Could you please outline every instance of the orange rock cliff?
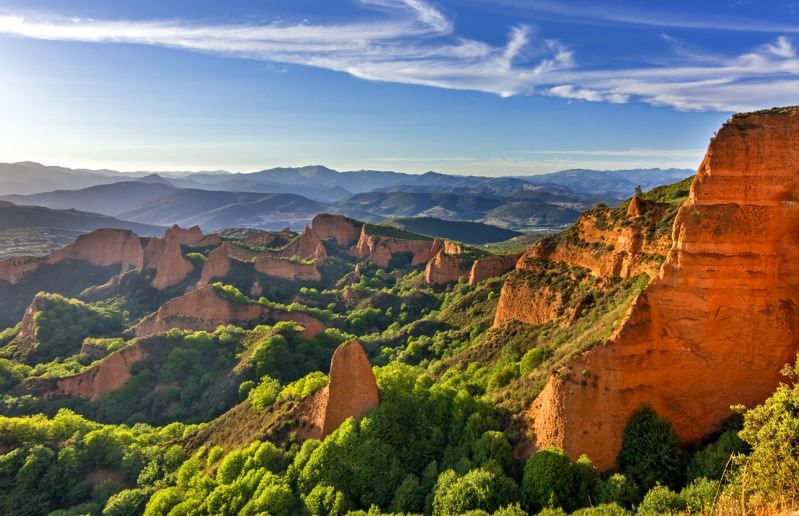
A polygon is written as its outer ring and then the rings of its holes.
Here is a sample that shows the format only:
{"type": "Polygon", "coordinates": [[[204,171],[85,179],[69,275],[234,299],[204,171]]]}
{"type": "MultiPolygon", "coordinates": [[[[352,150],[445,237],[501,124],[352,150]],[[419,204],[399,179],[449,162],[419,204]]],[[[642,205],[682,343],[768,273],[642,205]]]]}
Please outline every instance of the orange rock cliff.
{"type": "Polygon", "coordinates": [[[719,429],[733,404],[753,405],[763,401],[780,382],[780,368],[795,359],[799,342],[799,198],[799,108],[794,107],[734,116],[715,136],[694,179],[689,200],[679,210],[673,228],[672,245],[662,269],[634,303],[619,330],[609,341],[580,355],[549,381],[525,415],[537,448],[556,444],[574,458],[585,452],[601,468],[613,467],[620,447],[624,428],[631,414],[645,403],[669,419],[682,440],[693,443],[719,429]]]}
{"type": "Polygon", "coordinates": [[[348,247],[357,241],[361,232],[362,223],[340,215],[324,214],[320,214],[315,216],[312,222],[312,228],[316,235],[323,240],[334,239],[339,246],[348,247]]]}
{"type": "Polygon", "coordinates": [[[371,366],[363,349],[359,343],[353,340],[342,344],[337,348],[332,357],[328,385],[321,391],[315,395],[314,406],[314,425],[320,430],[322,438],[326,437],[341,425],[348,417],[359,418],[379,404],[380,399],[377,385],[371,366]]]}

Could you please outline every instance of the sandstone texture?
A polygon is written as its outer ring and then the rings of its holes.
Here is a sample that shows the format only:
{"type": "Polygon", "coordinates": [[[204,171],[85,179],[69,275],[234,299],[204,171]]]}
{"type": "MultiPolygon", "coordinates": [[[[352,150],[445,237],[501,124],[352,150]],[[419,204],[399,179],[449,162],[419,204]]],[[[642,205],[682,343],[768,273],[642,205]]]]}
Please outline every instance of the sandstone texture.
{"type": "Polygon", "coordinates": [[[644,403],[670,419],[683,441],[696,442],[719,428],[733,404],[755,405],[771,394],[781,379],[780,368],[795,359],[799,342],[799,177],[799,107],[734,116],[715,136],[693,182],[689,199],[679,210],[673,228],[673,244],[659,274],[635,301],[620,329],[609,341],[582,354],[557,375],[553,376],[525,415],[538,447],[558,445],[574,458],[584,452],[601,468],[613,467],[628,417],[644,403]]]}
{"type": "Polygon", "coordinates": [[[460,278],[465,276],[469,272],[463,268],[467,261],[462,257],[455,254],[449,254],[442,248],[432,259],[428,261],[425,270],[425,281],[429,284],[444,284],[452,282],[457,282],[460,278]]]}
{"type": "Polygon", "coordinates": [[[506,255],[495,255],[475,260],[469,273],[468,283],[473,286],[483,280],[501,275],[511,270],[515,267],[520,255],[516,254],[510,254],[506,255]]]}
{"type": "Polygon", "coordinates": [[[561,315],[565,305],[563,293],[548,287],[541,287],[537,285],[531,285],[523,275],[511,275],[503,285],[494,320],[494,326],[501,326],[512,321],[517,321],[527,324],[542,324],[555,319],[561,315]]]}
{"type": "Polygon", "coordinates": [[[282,258],[275,258],[267,256],[256,259],[255,264],[255,269],[264,274],[275,277],[291,280],[320,281],[321,274],[315,263],[300,263],[282,258]]]}
{"type": "Polygon", "coordinates": [[[310,227],[306,226],[303,232],[296,238],[287,244],[284,248],[280,250],[279,256],[288,258],[297,257],[304,260],[309,259],[319,260],[328,257],[320,238],[310,227]]]}
{"type": "Polygon", "coordinates": [[[197,285],[206,285],[213,282],[214,279],[223,278],[229,273],[231,265],[231,260],[229,256],[227,246],[222,245],[212,251],[209,255],[203,267],[200,280],[197,285]]]}
{"type": "Polygon", "coordinates": [[[163,242],[163,247],[154,266],[156,270],[156,274],[152,282],[153,286],[161,290],[177,285],[185,279],[194,269],[192,263],[183,256],[180,243],[177,238],[169,236],[163,242]]]}
{"type": "Polygon", "coordinates": [[[270,312],[269,308],[255,303],[243,304],[238,304],[223,298],[219,296],[213,286],[207,285],[196,289],[180,297],[168,301],[162,305],[156,313],[142,321],[135,329],[135,333],[138,337],[167,331],[172,328],[213,331],[220,325],[235,324],[244,324],[266,319],[270,312]]]}
{"type": "Polygon", "coordinates": [[[323,240],[334,239],[339,246],[344,247],[349,247],[359,239],[362,223],[356,221],[340,215],[324,214],[320,214],[315,216],[312,222],[312,228],[315,234],[323,240]]]}
{"type": "Polygon", "coordinates": [[[359,418],[379,404],[379,394],[376,382],[371,366],[363,349],[357,341],[350,341],[340,345],[332,356],[328,385],[321,391],[315,395],[314,406],[314,424],[320,429],[321,437],[324,438],[336,429],[349,417],[359,418]]]}
{"type": "Polygon", "coordinates": [[[382,267],[387,267],[390,263],[393,256],[400,253],[410,253],[412,257],[412,266],[424,263],[433,258],[439,249],[434,250],[434,245],[443,245],[439,240],[410,240],[378,235],[371,235],[367,233],[365,224],[361,230],[360,236],[357,242],[350,251],[350,255],[362,259],[371,261],[382,267]]]}
{"type": "Polygon", "coordinates": [[[199,226],[194,226],[188,229],[184,229],[176,225],[174,225],[165,232],[164,239],[174,238],[182,245],[191,246],[195,246],[203,240],[204,236],[199,226]]]}
{"type": "Polygon", "coordinates": [[[57,379],[54,388],[44,395],[46,399],[66,397],[77,397],[92,401],[96,400],[106,393],[112,392],[124,386],[131,377],[131,367],[136,363],[149,357],[149,355],[139,343],[134,343],[109,355],[98,364],[74,376],[57,379]]]}

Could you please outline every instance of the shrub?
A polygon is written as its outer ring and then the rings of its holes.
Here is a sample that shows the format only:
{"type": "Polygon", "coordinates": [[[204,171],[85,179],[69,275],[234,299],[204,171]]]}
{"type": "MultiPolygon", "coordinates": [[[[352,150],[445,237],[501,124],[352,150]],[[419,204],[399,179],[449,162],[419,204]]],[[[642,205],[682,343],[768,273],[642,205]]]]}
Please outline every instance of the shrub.
{"type": "Polygon", "coordinates": [[[719,482],[705,478],[700,478],[695,480],[685,487],[680,493],[690,511],[694,513],[705,513],[705,509],[710,509],[713,505],[716,495],[719,490],[719,482]]]}
{"type": "Polygon", "coordinates": [[[344,494],[328,484],[317,484],[304,499],[305,506],[309,513],[314,516],[335,516],[345,514],[351,506],[344,494]]]}
{"type": "Polygon", "coordinates": [[[266,375],[261,378],[259,385],[250,391],[249,399],[253,406],[260,409],[264,409],[273,405],[277,400],[281,390],[280,382],[266,375]]]}
{"type": "Polygon", "coordinates": [[[536,510],[548,507],[556,507],[562,505],[568,500],[571,489],[571,466],[568,458],[564,451],[554,446],[550,446],[533,454],[525,464],[522,485],[525,498],[529,505],[536,510]]]}
{"type": "Polygon", "coordinates": [[[518,500],[519,496],[517,485],[513,480],[500,473],[481,468],[472,470],[461,477],[452,478],[452,472],[446,472],[441,475],[447,475],[446,480],[439,484],[436,490],[433,503],[433,515],[441,515],[462,514],[468,511],[481,510],[491,512],[518,500]]]}
{"type": "Polygon", "coordinates": [[[572,516],[625,516],[630,514],[629,511],[617,504],[613,503],[603,504],[578,510],[572,513],[572,516]]]}
{"type": "Polygon", "coordinates": [[[317,371],[311,373],[300,379],[285,386],[279,394],[279,400],[301,400],[313,394],[327,385],[328,381],[328,376],[321,372],[317,371]]]}
{"type": "Polygon", "coordinates": [[[632,415],[624,431],[622,446],[617,461],[623,472],[645,490],[652,488],[658,482],[675,489],[683,481],[684,453],[680,446],[680,441],[668,420],[662,419],[650,406],[644,406],[632,415]]]}
{"type": "Polygon", "coordinates": [[[239,400],[243,401],[243,400],[247,399],[251,391],[256,387],[256,383],[252,380],[248,380],[241,383],[238,389],[238,394],[239,400]]]}
{"type": "Polygon", "coordinates": [[[640,498],[639,492],[637,487],[629,478],[624,475],[619,473],[614,473],[608,478],[597,483],[594,490],[594,494],[595,502],[599,504],[610,504],[614,503],[626,508],[630,508],[639,502],[640,498]]]}
{"type": "Polygon", "coordinates": [[[586,455],[582,455],[578,460],[573,463],[571,467],[572,491],[570,498],[567,504],[567,508],[575,509],[592,505],[592,500],[594,488],[600,480],[600,474],[592,462],[586,455]]]}
{"type": "Polygon", "coordinates": [[[638,514],[643,515],[657,515],[678,513],[686,510],[687,506],[685,501],[682,496],[669,489],[668,487],[660,485],[655,485],[645,496],[638,508],[638,514]]]}
{"type": "Polygon", "coordinates": [[[527,374],[534,370],[547,359],[552,355],[553,351],[547,347],[537,346],[526,352],[522,357],[520,363],[520,371],[522,375],[527,374]]]}
{"type": "Polygon", "coordinates": [[[720,479],[724,471],[731,463],[731,459],[734,454],[745,452],[747,448],[746,444],[741,440],[736,430],[729,430],[720,435],[717,441],[709,444],[695,453],[688,465],[687,470],[687,480],[689,481],[703,477],[713,479],[720,479]]]}

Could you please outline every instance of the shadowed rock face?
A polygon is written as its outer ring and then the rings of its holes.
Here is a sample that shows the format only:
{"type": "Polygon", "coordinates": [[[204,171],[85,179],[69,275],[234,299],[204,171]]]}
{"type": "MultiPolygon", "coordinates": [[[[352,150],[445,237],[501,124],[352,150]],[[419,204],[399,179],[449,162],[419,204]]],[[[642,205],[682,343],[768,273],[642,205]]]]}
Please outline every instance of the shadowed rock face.
{"type": "Polygon", "coordinates": [[[324,438],[335,430],[349,417],[359,418],[379,404],[379,393],[373,372],[367,357],[360,344],[356,341],[350,341],[338,346],[332,358],[328,385],[316,395],[314,411],[314,423],[321,431],[321,437],[324,438]]]}
{"type": "Polygon", "coordinates": [[[535,447],[558,445],[573,457],[585,452],[602,468],[612,467],[619,450],[625,425],[632,413],[645,403],[670,419],[681,439],[692,443],[719,429],[732,404],[742,403],[750,406],[763,401],[777,387],[783,365],[794,360],[799,346],[799,140],[799,107],[734,116],[712,141],[692,185],[690,198],[680,209],[673,228],[673,244],[659,275],[637,299],[619,331],[604,345],[593,348],[574,360],[560,375],[553,376],[528,411],[527,420],[535,436],[535,447]]]}
{"type": "Polygon", "coordinates": [[[319,214],[313,218],[312,226],[314,233],[321,239],[325,240],[333,238],[339,246],[346,247],[351,245],[358,240],[361,230],[362,224],[341,215],[319,214]]]}
{"type": "Polygon", "coordinates": [[[183,256],[180,243],[176,237],[168,236],[163,243],[163,250],[160,254],[158,261],[155,263],[156,275],[152,282],[153,286],[161,290],[178,284],[186,278],[193,270],[193,264],[183,256]]]}
{"type": "Polygon", "coordinates": [[[473,286],[482,281],[489,278],[499,276],[514,268],[520,256],[517,253],[512,255],[497,255],[479,259],[474,262],[470,271],[468,280],[469,284],[473,286]]]}
{"type": "Polygon", "coordinates": [[[176,225],[172,225],[166,232],[164,236],[166,239],[173,238],[177,240],[181,245],[194,246],[200,243],[204,238],[203,234],[199,226],[194,226],[188,229],[184,229],[176,225]]]}
{"type": "Polygon", "coordinates": [[[350,255],[360,259],[370,260],[381,267],[388,267],[393,256],[399,253],[409,253],[413,256],[412,265],[425,263],[434,257],[443,244],[438,240],[409,240],[377,235],[369,235],[366,231],[366,226],[363,226],[358,241],[350,250],[350,255]]]}
{"type": "Polygon", "coordinates": [[[457,255],[447,254],[442,248],[427,264],[425,268],[425,281],[429,284],[444,284],[452,282],[457,282],[461,277],[466,275],[467,271],[463,267],[465,262],[464,258],[457,255]]]}

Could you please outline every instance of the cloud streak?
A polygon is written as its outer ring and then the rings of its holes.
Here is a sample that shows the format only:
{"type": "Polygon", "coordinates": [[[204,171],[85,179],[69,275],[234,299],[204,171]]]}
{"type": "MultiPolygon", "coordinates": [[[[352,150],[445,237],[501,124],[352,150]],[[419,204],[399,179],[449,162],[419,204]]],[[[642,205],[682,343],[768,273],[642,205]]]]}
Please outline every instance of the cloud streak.
{"type": "Polygon", "coordinates": [[[360,0],[365,13],[360,21],[334,24],[286,23],[221,25],[174,21],[140,21],[80,19],[0,12],[0,34],[22,38],[99,43],[123,43],[159,46],[223,56],[316,67],[346,73],[362,79],[493,93],[502,96],[533,94],[579,101],[619,103],[639,102],[685,110],[740,111],[796,102],[796,93],[799,89],[799,57],[792,39],[783,35],[744,54],[708,60],[683,56],[654,65],[622,68],[580,63],[573,50],[559,40],[537,38],[532,28],[522,24],[510,28],[505,45],[493,45],[458,35],[451,20],[437,8],[423,0],[360,0]]]}

